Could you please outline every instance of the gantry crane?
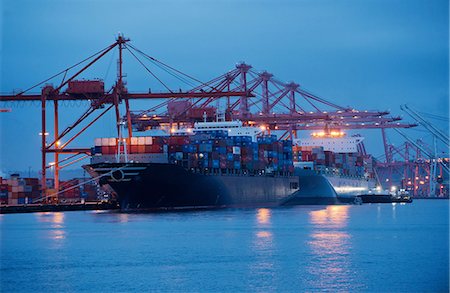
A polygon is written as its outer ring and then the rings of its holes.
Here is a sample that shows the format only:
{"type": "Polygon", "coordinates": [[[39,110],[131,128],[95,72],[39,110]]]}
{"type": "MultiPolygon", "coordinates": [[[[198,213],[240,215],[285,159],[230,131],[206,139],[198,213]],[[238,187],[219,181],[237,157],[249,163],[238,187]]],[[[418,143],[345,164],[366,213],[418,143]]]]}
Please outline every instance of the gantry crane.
{"type": "Polygon", "coordinates": [[[126,121],[128,135],[127,140],[131,139],[133,126],[140,130],[156,126],[189,123],[193,123],[199,119],[214,119],[220,109],[212,104],[225,100],[225,119],[239,119],[248,124],[263,124],[270,130],[283,130],[287,136],[295,136],[298,130],[324,128],[330,129],[405,128],[416,126],[397,122],[402,118],[386,116],[390,113],[386,111],[361,111],[348,107],[343,107],[319,97],[304,89],[295,82],[284,83],[276,79],[268,71],[258,72],[246,63],[240,63],[232,70],[205,83],[162,62],[138,49],[131,44],[129,39],[119,35],[115,42],[76,64],[71,66],[17,94],[0,96],[0,101],[41,101],[41,144],[42,190],[46,190],[46,170],[50,167],[54,168],[55,189],[59,190],[59,173],[60,169],[89,156],[90,148],[75,148],[69,146],[72,142],[109,111],[114,108],[118,138],[120,135],[122,120],[126,121]],[[123,78],[123,53],[126,49],[146,70],[153,77],[165,87],[167,91],[159,93],[130,93],[126,87],[123,78]],[[107,91],[102,80],[78,80],[81,74],[114,49],[119,49],[117,81],[107,91]],[[77,120],[60,132],[59,125],[59,102],[70,100],[90,100],[89,107],[77,120]],[[192,86],[189,91],[173,91],[156,75],[145,62],[149,62],[170,74],[192,86]],[[140,99],[164,99],[162,103],[145,111],[131,112],[129,101],[140,99]],[[53,139],[47,144],[47,102],[53,102],[54,134],[53,139]],[[54,78],[63,76],[62,81],[56,86],[45,84],[54,78]],[[47,154],[54,154],[54,162],[51,167],[47,165],[47,154]],[[44,84],[40,94],[29,94],[30,91],[44,84]],[[125,103],[125,115],[121,115],[119,105],[125,103]],[[61,160],[60,155],[72,155],[61,160]],[[73,75],[68,73],[80,67],[73,75]],[[60,143],[64,137],[67,142],[60,143]],[[168,106],[168,110],[163,109],[168,106]]]}

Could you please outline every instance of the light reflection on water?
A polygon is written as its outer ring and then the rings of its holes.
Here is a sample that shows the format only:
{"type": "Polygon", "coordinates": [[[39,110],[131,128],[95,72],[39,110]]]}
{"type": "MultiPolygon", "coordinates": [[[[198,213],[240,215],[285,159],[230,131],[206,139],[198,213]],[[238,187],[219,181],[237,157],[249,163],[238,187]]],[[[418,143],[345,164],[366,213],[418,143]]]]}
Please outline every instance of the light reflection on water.
{"type": "Polygon", "coordinates": [[[262,225],[269,224],[270,224],[271,212],[271,210],[266,208],[261,208],[257,210],[257,220],[258,224],[262,225]]]}
{"type": "Polygon", "coordinates": [[[49,238],[53,240],[54,247],[57,248],[61,247],[63,245],[63,241],[66,237],[66,233],[64,223],[65,214],[62,212],[39,212],[34,214],[39,222],[44,223],[49,223],[50,225],[46,235],[49,238]]]}
{"type": "MultiPolygon", "coordinates": [[[[349,282],[352,283],[357,281],[352,271],[351,257],[350,253],[352,248],[351,236],[346,229],[348,223],[350,206],[328,206],[325,210],[311,211],[309,215],[310,222],[313,226],[309,238],[308,245],[314,261],[309,262],[307,271],[311,275],[308,279],[310,288],[329,289],[339,291],[347,291],[349,282]]],[[[356,288],[354,283],[351,288],[356,288]]]]}
{"type": "Polygon", "coordinates": [[[392,203],[392,217],[395,221],[396,219],[396,207],[397,203],[392,203]]]}
{"type": "Polygon", "coordinates": [[[255,261],[250,263],[250,268],[252,277],[249,281],[250,291],[265,291],[273,286],[273,278],[276,277],[276,270],[274,262],[274,252],[276,248],[273,240],[272,225],[271,221],[272,211],[266,208],[261,208],[256,210],[256,227],[251,247],[255,254],[255,261]],[[256,283],[253,279],[258,280],[256,283]]]}

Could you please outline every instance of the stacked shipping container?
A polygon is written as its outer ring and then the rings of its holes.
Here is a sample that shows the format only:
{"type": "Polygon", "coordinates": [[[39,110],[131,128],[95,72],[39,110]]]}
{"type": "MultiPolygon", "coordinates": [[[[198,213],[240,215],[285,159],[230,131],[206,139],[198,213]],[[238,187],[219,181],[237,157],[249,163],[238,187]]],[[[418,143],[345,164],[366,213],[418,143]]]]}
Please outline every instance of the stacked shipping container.
{"type": "MultiPolygon", "coordinates": [[[[164,146],[167,142],[167,137],[151,137],[147,136],[145,137],[133,137],[130,139],[124,139],[128,147],[127,152],[130,154],[163,153],[164,151],[164,146]]],[[[95,141],[95,145],[92,151],[92,155],[114,155],[118,153],[118,138],[96,138],[95,141]]],[[[121,152],[124,153],[123,144],[121,146],[121,152]]]]}
{"type": "Polygon", "coordinates": [[[87,182],[90,179],[82,178],[76,178],[60,183],[60,189],[64,191],[58,195],[60,200],[67,202],[78,202],[82,199],[89,201],[95,201],[98,199],[97,190],[97,185],[93,181],[87,182]]]}
{"type": "Polygon", "coordinates": [[[324,170],[328,168],[337,169],[341,175],[357,177],[367,176],[370,178],[375,178],[373,167],[373,157],[370,155],[364,155],[357,153],[336,153],[329,151],[324,151],[323,147],[305,147],[293,146],[293,154],[294,162],[315,162],[315,168],[320,171],[324,170]]]}
{"type": "Polygon", "coordinates": [[[0,200],[2,204],[7,204],[11,205],[24,204],[32,203],[32,201],[40,196],[40,184],[38,178],[20,178],[18,174],[12,174],[9,179],[1,179],[0,194],[0,200]]]}
{"type": "Polygon", "coordinates": [[[293,172],[292,157],[292,141],[278,142],[276,136],[269,136],[259,137],[257,142],[253,142],[251,136],[228,136],[227,131],[211,131],[189,136],[171,136],[168,141],[168,149],[169,163],[178,164],[186,168],[203,169],[219,169],[233,173],[244,171],[285,172],[293,172]]]}
{"type": "MultiPolygon", "coordinates": [[[[42,197],[41,190],[41,181],[37,178],[22,178],[17,174],[12,174],[9,179],[0,178],[0,204],[9,205],[31,204],[42,197]]],[[[97,188],[94,182],[91,182],[83,184],[87,179],[82,178],[80,179],[75,179],[60,182],[60,190],[66,190],[66,191],[58,194],[58,199],[67,202],[79,202],[82,198],[86,200],[97,200],[97,188]]],[[[54,188],[54,182],[51,178],[46,181],[47,194],[53,194],[58,192],[54,188]]]]}

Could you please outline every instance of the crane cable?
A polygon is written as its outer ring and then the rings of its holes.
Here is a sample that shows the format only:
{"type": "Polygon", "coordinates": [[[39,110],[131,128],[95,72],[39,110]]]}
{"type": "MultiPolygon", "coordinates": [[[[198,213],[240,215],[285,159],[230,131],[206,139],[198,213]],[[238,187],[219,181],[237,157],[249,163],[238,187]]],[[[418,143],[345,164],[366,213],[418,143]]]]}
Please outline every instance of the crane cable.
{"type": "Polygon", "coordinates": [[[169,65],[162,62],[162,61],[155,59],[157,58],[152,57],[140,50],[130,44],[126,45],[130,47],[144,56],[148,59],[152,61],[156,62],[176,72],[193,80],[199,83],[203,86],[205,86],[214,90],[216,89],[212,86],[211,86],[192,76],[182,72],[181,71],[174,68],[169,65]]]}
{"type": "Polygon", "coordinates": [[[89,60],[105,51],[111,47],[109,46],[93,54],[79,62],[71,66],[48,78],[41,82],[36,84],[17,94],[16,96],[21,95],[41,85],[58,76],[64,73],[67,74],[67,70],[68,71],[89,60]]]}
{"type": "Polygon", "coordinates": [[[173,93],[173,91],[160,79],[140,60],[127,46],[126,48],[130,53],[145,69],[158,81],[171,93],[173,93]]]}

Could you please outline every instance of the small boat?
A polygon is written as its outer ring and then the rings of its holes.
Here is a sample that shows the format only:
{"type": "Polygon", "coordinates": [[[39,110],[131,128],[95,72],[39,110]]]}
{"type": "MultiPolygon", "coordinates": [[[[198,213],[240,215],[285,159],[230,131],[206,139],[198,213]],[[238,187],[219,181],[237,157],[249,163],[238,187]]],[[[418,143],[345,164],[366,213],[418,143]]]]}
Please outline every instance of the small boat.
{"type": "Polygon", "coordinates": [[[410,195],[409,196],[409,192],[404,189],[399,189],[401,190],[390,192],[378,192],[359,195],[358,197],[360,197],[363,203],[411,203],[412,199],[410,195]]]}

